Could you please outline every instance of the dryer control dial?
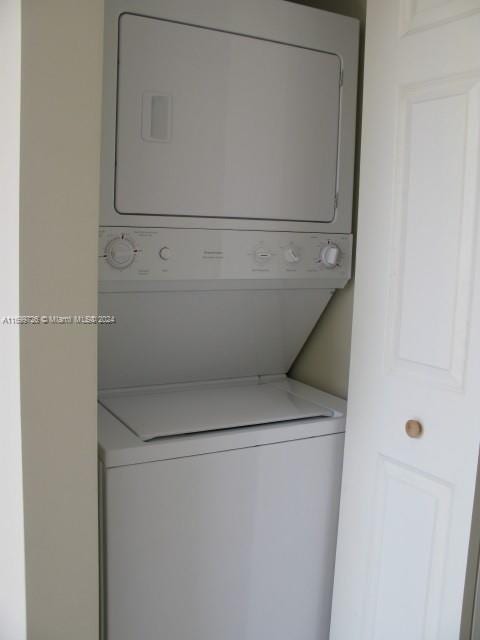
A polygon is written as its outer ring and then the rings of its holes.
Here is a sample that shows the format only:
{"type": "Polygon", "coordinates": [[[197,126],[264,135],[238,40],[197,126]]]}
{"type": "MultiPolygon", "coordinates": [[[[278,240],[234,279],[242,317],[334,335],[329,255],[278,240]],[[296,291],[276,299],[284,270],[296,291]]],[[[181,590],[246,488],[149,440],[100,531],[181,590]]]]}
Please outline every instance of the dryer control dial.
{"type": "Polygon", "coordinates": [[[173,254],[172,250],[171,248],[167,246],[162,246],[164,247],[161,247],[158,253],[159,256],[161,260],[166,261],[170,260],[172,258],[173,254]]]}
{"type": "Polygon", "coordinates": [[[254,253],[255,261],[260,265],[268,263],[271,259],[273,254],[271,250],[265,247],[261,246],[256,248],[254,253]]]}
{"type": "Polygon", "coordinates": [[[135,258],[136,252],[135,246],[133,244],[127,237],[116,237],[109,241],[105,249],[105,259],[110,266],[116,269],[124,269],[130,266],[133,262],[135,258]]]}
{"type": "Polygon", "coordinates": [[[329,269],[334,268],[338,265],[341,255],[340,248],[335,244],[329,244],[322,249],[320,257],[322,263],[329,269]]]}
{"type": "Polygon", "coordinates": [[[299,262],[301,258],[300,254],[300,250],[296,247],[290,246],[284,250],[284,257],[286,262],[290,264],[295,264],[299,262]]]}

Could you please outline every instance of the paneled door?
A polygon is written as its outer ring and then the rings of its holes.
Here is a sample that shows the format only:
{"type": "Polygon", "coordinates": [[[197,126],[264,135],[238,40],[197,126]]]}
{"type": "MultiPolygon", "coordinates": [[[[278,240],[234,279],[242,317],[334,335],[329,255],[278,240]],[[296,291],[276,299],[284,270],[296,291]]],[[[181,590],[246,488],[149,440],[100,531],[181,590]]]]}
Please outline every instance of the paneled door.
{"type": "Polygon", "coordinates": [[[480,111],[480,0],[369,0],[367,13],[366,64],[357,267],[349,405],[331,636],[331,640],[458,640],[480,437],[480,275],[479,271],[480,111]]]}

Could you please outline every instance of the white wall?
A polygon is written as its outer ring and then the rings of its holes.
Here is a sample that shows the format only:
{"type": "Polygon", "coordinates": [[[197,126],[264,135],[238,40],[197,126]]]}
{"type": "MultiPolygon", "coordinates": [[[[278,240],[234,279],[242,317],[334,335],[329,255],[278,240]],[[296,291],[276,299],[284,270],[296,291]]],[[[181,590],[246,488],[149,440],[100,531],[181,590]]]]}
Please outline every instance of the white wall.
{"type": "MultiPolygon", "coordinates": [[[[22,69],[20,199],[20,306],[22,314],[47,315],[94,314],[96,310],[98,209],[103,7],[102,0],[22,0],[22,69]]],[[[96,329],[91,326],[32,325],[21,329],[21,395],[25,518],[27,613],[28,637],[34,640],[93,640],[98,637],[97,493],[96,481],[96,329]]]]}
{"type": "MultiPolygon", "coordinates": [[[[352,282],[343,290],[337,292],[310,337],[291,370],[292,377],[344,398],[347,398],[350,354],[354,286],[352,282]]],[[[360,19],[362,28],[360,67],[361,71],[363,66],[363,37],[365,22],[367,0],[297,0],[299,3],[350,16],[360,19]]],[[[361,88],[362,73],[360,73],[357,126],[356,181],[354,203],[354,224],[355,226],[358,200],[358,183],[360,148],[361,106],[362,97],[361,88]]]]}
{"type": "Polygon", "coordinates": [[[2,257],[0,273],[0,404],[1,410],[0,433],[0,503],[2,508],[0,522],[0,637],[10,640],[24,640],[26,636],[22,474],[20,397],[19,326],[3,325],[2,318],[9,315],[16,316],[19,312],[19,180],[20,125],[21,19],[18,0],[3,0],[0,4],[0,84],[1,88],[0,111],[0,178],[2,233],[2,257]]]}

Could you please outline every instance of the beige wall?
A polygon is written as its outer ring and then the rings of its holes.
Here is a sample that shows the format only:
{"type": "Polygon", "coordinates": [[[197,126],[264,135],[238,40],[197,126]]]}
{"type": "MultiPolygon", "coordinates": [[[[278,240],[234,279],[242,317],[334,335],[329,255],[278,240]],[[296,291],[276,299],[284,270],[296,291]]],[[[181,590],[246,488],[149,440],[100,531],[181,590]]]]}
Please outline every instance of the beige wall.
{"type": "MultiPolygon", "coordinates": [[[[296,379],[344,398],[347,397],[353,302],[354,285],[350,283],[345,289],[336,293],[325,313],[324,313],[296,361],[290,373],[296,379]]],[[[360,69],[363,65],[363,38],[367,0],[298,0],[299,3],[350,16],[360,19],[362,27],[362,45],[360,69]]],[[[362,98],[360,76],[359,105],[357,127],[356,179],[354,205],[354,220],[355,222],[358,199],[358,172],[360,145],[359,135],[361,123],[360,107],[362,98]]]]}
{"type": "MultiPolygon", "coordinates": [[[[22,314],[95,314],[97,248],[103,0],[22,0],[22,76],[20,190],[20,308],[22,314]]],[[[94,327],[47,325],[22,327],[20,348],[21,368],[21,395],[26,558],[27,614],[28,639],[37,640],[93,640],[98,637],[96,434],[96,332],[94,327]]]]}

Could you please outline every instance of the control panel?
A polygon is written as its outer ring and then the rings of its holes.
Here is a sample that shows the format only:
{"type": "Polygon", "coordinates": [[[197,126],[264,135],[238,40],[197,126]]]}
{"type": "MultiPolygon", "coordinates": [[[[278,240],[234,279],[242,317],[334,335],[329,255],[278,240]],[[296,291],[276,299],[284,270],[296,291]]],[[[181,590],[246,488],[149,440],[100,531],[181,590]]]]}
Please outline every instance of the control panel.
{"type": "Polygon", "coordinates": [[[99,236],[99,277],[101,281],[150,281],[244,279],[349,279],[351,269],[352,236],[341,234],[301,233],[224,230],[147,228],[102,227],[99,236]]]}

